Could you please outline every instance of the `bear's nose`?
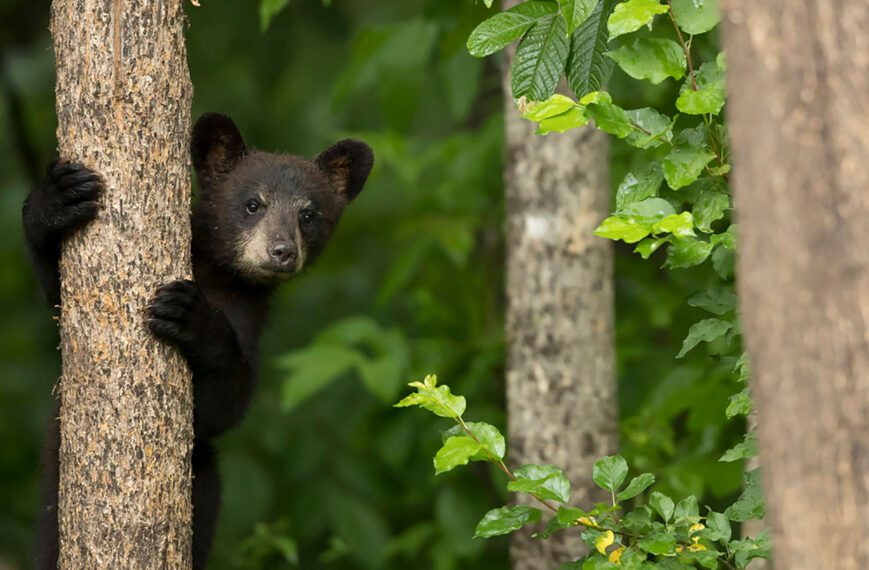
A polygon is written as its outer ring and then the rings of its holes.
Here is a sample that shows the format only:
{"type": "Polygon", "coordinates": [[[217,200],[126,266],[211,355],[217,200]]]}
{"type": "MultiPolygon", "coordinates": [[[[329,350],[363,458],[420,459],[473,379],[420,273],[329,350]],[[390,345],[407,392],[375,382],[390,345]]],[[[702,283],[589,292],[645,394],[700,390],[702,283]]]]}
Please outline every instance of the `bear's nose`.
{"type": "Polygon", "coordinates": [[[297,256],[296,249],[291,244],[283,243],[279,243],[272,245],[269,249],[269,255],[274,261],[281,265],[287,265],[291,262],[294,261],[297,256]]]}

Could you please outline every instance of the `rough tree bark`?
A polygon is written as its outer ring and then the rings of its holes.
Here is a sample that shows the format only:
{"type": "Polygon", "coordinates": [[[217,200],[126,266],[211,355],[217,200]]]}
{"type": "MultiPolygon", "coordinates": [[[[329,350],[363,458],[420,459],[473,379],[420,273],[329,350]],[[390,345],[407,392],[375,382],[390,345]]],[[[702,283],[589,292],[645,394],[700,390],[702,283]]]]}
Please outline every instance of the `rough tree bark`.
{"type": "Polygon", "coordinates": [[[61,330],[63,373],[59,386],[61,431],[59,504],[60,550],[59,569],[125,568],[188,568],[191,563],[191,502],[192,396],[189,373],[179,354],[147,333],[142,311],[156,286],[171,279],[190,277],[189,174],[190,84],[183,33],[186,22],[181,0],[53,0],[51,24],[57,70],[58,154],[81,162],[101,173],[107,186],[99,219],[64,245],[61,264],[62,301],[61,330]]]}
{"type": "Polygon", "coordinates": [[[791,570],[825,568],[852,570],[869,568],[869,381],[869,107],[869,4],[864,0],[730,0],[725,3],[725,39],[729,60],[735,196],[740,232],[739,287],[746,340],[752,366],[752,386],[758,411],[760,453],[769,505],[767,520],[773,535],[777,567],[791,570]]]}
{"type": "MultiPolygon", "coordinates": [[[[511,49],[504,72],[506,143],[505,183],[507,211],[507,302],[506,329],[508,350],[507,379],[508,435],[511,469],[526,463],[553,464],[563,469],[571,482],[573,504],[588,506],[609,497],[594,485],[591,478],[594,461],[617,451],[618,425],[614,371],[613,259],[610,241],[593,236],[592,231],[610,211],[607,135],[590,127],[536,137],[536,125],[519,117],[509,88],[509,61],[515,53],[511,49]]],[[[576,536],[561,532],[546,540],[532,538],[530,529],[512,534],[511,557],[514,570],[549,570],[588,551],[576,536]]],[[[505,10],[518,2],[503,2],[505,10]]],[[[540,507],[523,497],[522,503],[540,507]]]]}

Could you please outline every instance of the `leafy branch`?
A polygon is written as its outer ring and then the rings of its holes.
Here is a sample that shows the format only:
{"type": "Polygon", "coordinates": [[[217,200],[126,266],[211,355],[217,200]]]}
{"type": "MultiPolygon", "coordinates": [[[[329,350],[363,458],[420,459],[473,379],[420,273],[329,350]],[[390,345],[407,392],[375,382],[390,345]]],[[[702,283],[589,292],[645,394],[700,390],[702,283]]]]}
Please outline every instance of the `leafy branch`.
{"type": "MultiPolygon", "coordinates": [[[[480,422],[466,422],[463,417],[466,407],[466,398],[452,393],[448,385],[438,385],[436,376],[430,374],[421,382],[410,383],[417,391],[403,398],[395,407],[421,407],[441,417],[450,418],[456,425],[442,434],[444,444],[433,459],[436,475],[472,461],[486,461],[495,465],[508,476],[507,490],[529,495],[548,508],[552,515],[544,530],[533,535],[542,539],[574,527],[582,527],[580,539],[595,550],[580,561],[566,563],[564,568],[601,569],[622,566],[627,568],[660,567],[657,563],[675,559],[682,565],[716,568],[721,564],[729,568],[744,569],[751,559],[768,555],[769,545],[766,535],[753,539],[732,540],[731,521],[745,521],[746,513],[758,513],[763,501],[752,486],[724,514],[710,510],[701,517],[696,497],[689,496],[676,503],[668,496],[656,491],[643,498],[643,494],[656,480],[651,473],[641,473],[624,485],[628,471],[627,462],[620,456],[604,457],[595,463],[592,478],[596,485],[610,492],[612,504],[599,503],[589,511],[569,506],[570,484],[563,472],[555,466],[527,464],[512,472],[503,464],[506,442],[496,427],[480,422]],[[624,501],[633,500],[636,506],[624,516],[619,516],[624,501]],[[565,505],[557,508],[548,501],[559,501],[565,505]]],[[[485,538],[506,534],[542,520],[542,511],[523,504],[493,509],[486,513],[477,526],[475,536],[485,538]]]]}

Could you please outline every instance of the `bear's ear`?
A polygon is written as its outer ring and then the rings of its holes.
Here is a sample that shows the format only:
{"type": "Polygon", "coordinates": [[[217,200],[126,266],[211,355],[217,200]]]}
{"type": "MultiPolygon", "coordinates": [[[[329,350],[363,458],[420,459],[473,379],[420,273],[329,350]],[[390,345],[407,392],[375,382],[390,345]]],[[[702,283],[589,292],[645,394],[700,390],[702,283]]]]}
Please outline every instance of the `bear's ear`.
{"type": "Polygon", "coordinates": [[[356,197],[362,189],[374,163],[374,157],[373,152],[369,146],[361,141],[350,139],[345,139],[333,145],[318,155],[315,160],[316,165],[328,176],[337,192],[341,194],[348,203],[356,197]]]}
{"type": "Polygon", "coordinates": [[[241,135],[233,121],[227,116],[217,113],[206,113],[201,116],[196,123],[193,130],[191,145],[191,151],[193,163],[201,182],[214,182],[234,168],[247,151],[241,135]]]}

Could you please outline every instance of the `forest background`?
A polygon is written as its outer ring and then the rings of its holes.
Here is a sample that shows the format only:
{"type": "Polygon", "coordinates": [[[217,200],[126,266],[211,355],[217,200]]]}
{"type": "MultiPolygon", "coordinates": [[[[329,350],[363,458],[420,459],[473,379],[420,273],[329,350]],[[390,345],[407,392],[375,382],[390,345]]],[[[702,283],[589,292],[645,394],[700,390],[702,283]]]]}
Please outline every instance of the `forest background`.
{"type": "MultiPolygon", "coordinates": [[[[476,418],[504,428],[504,216],[503,187],[504,133],[500,59],[473,59],[464,45],[472,29],[493,12],[466,0],[335,2],[296,0],[270,20],[254,3],[206,2],[199,9],[189,5],[188,54],[194,89],[193,115],[213,110],[232,115],[252,146],[311,156],[343,136],[359,137],[373,146],[378,162],[366,189],[347,212],[328,251],[313,269],[281,290],[261,349],[261,386],[245,423],[220,441],[225,492],[213,568],[335,568],[507,568],[506,538],[473,541],[474,528],[483,513],[507,501],[501,474],[484,464],[434,478],[430,460],[441,444],[431,430],[444,427],[436,418],[392,409],[408,382],[433,372],[473,403],[476,418]]],[[[0,228],[0,441],[0,568],[27,568],[38,501],[39,444],[48,419],[51,388],[60,371],[56,328],[28,265],[21,239],[20,206],[55,149],[54,70],[46,2],[1,1],[0,72],[0,166],[4,175],[0,228]]],[[[663,251],[645,261],[617,241],[615,276],[621,453],[634,470],[654,472],[658,490],[678,498],[690,494],[719,512],[741,493],[742,465],[717,460],[743,436],[744,424],[723,414],[735,391],[730,364],[709,356],[721,352],[723,339],[674,361],[690,326],[708,314],[684,302],[691,294],[721,281],[709,263],[676,271],[661,270],[663,251]]],[[[651,106],[671,115],[679,84],[673,80],[654,85],[632,81],[617,68],[608,86],[615,102],[626,108],[651,106]]],[[[641,159],[639,150],[615,139],[609,151],[612,187],[641,159]]],[[[692,49],[707,61],[718,51],[714,33],[696,37],[692,49]]]]}

